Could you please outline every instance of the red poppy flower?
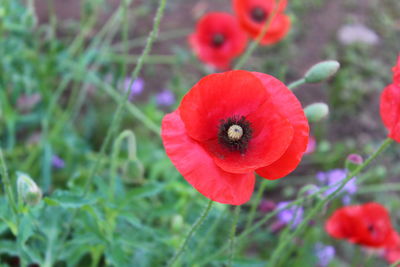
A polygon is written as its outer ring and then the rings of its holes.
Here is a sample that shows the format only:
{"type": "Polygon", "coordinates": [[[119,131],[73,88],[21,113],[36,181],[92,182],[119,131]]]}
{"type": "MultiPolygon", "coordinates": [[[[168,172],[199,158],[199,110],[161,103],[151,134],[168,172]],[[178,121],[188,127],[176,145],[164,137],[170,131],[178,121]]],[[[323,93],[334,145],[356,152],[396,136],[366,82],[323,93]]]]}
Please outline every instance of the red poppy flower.
{"type": "Polygon", "coordinates": [[[235,17],[227,13],[221,13],[216,12],[212,13],[209,13],[202,17],[197,24],[195,33],[189,36],[189,43],[194,52],[202,61],[215,67],[224,70],[228,69],[233,58],[237,57],[239,55],[245,50],[247,42],[247,36],[241,29],[235,17]]]}
{"type": "Polygon", "coordinates": [[[390,263],[388,264],[392,264],[400,260],[400,237],[398,233],[394,231],[393,230],[392,237],[393,243],[394,245],[386,247],[384,251],[384,258],[390,263]]]}
{"type": "Polygon", "coordinates": [[[400,55],[398,59],[398,64],[393,69],[394,75],[393,79],[393,83],[387,86],[383,91],[381,96],[380,109],[381,116],[384,124],[389,130],[389,137],[393,139],[398,142],[400,142],[400,55]]]}
{"type": "Polygon", "coordinates": [[[253,191],[255,179],[254,171],[268,179],[277,179],[285,176],[296,168],[307,146],[309,127],[301,105],[295,96],[283,83],[271,76],[260,73],[239,70],[209,75],[200,80],[185,96],[177,110],[165,116],[162,123],[162,137],[166,152],[177,169],[189,183],[205,196],[217,202],[235,205],[243,204],[249,200],[253,191]]]}
{"type": "Polygon", "coordinates": [[[363,205],[346,206],[335,211],[333,215],[329,218],[325,226],[326,230],[332,237],[340,239],[346,239],[350,242],[374,248],[390,247],[395,245],[396,241],[393,235],[394,231],[391,224],[388,211],[383,206],[378,203],[371,202],[363,205]]]}
{"type": "Polygon", "coordinates": [[[291,23],[289,17],[283,13],[287,5],[287,0],[233,0],[233,6],[234,10],[242,27],[252,38],[256,39],[261,32],[269,16],[277,9],[273,19],[260,43],[264,45],[273,44],[281,40],[286,36],[290,29],[291,23]],[[280,3],[278,7],[276,6],[280,3]]]}

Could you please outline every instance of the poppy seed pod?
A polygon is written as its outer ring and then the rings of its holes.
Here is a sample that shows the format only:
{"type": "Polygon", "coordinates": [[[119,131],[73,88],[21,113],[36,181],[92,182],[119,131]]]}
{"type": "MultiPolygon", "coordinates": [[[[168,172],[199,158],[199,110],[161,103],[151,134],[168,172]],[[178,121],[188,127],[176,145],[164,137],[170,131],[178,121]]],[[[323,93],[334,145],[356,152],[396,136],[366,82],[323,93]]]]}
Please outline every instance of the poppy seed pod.
{"type": "Polygon", "coordinates": [[[318,63],[311,67],[306,73],[304,77],[306,83],[318,83],[326,80],[333,76],[339,69],[340,67],[340,63],[336,61],[332,60],[328,61],[326,61],[318,63]]]}
{"type": "Polygon", "coordinates": [[[41,190],[33,180],[26,174],[21,172],[17,172],[17,189],[19,198],[23,200],[26,204],[33,206],[37,205],[40,201],[42,197],[42,192],[41,190]]]}

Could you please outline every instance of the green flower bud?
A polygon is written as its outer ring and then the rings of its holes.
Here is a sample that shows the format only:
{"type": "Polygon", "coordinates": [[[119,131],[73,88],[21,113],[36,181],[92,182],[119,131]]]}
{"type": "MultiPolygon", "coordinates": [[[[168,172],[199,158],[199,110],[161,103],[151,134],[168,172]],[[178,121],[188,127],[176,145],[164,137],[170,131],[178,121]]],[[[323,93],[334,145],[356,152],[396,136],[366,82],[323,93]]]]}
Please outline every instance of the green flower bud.
{"type": "Polygon", "coordinates": [[[33,206],[37,205],[40,201],[42,197],[42,193],[41,190],[33,180],[26,174],[21,172],[17,172],[17,189],[19,198],[29,205],[33,206]]]}
{"type": "Polygon", "coordinates": [[[332,61],[324,61],[316,64],[309,69],[306,73],[304,77],[306,83],[318,83],[326,80],[333,76],[338,70],[340,67],[340,63],[336,61],[330,60],[332,61]]]}
{"type": "Polygon", "coordinates": [[[184,221],[182,216],[180,215],[174,215],[172,218],[172,223],[171,221],[173,231],[176,232],[180,232],[184,226],[184,221]]]}
{"type": "Polygon", "coordinates": [[[350,171],[351,172],[355,170],[362,164],[363,164],[363,159],[360,155],[356,154],[350,154],[346,159],[345,165],[346,169],[350,171]]]}
{"type": "Polygon", "coordinates": [[[304,111],[306,116],[310,123],[311,122],[317,122],[323,119],[328,116],[329,112],[329,107],[324,103],[313,103],[305,108],[304,111]]]}

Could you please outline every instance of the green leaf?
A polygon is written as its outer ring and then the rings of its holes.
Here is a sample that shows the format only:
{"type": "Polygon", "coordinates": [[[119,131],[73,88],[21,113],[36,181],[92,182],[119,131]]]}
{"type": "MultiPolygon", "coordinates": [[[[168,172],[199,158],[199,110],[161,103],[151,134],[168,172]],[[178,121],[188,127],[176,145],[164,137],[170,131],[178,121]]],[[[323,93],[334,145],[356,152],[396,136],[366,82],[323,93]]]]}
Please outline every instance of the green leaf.
{"type": "Polygon", "coordinates": [[[18,250],[15,242],[3,240],[4,241],[0,241],[0,253],[3,253],[11,255],[16,255],[18,254],[18,250]]]}
{"type": "Polygon", "coordinates": [[[51,196],[53,197],[47,197],[43,200],[49,205],[54,206],[61,206],[65,208],[82,208],[83,206],[96,204],[97,200],[98,199],[91,197],[84,197],[80,194],[72,192],[64,191],[57,191],[51,196]]]}

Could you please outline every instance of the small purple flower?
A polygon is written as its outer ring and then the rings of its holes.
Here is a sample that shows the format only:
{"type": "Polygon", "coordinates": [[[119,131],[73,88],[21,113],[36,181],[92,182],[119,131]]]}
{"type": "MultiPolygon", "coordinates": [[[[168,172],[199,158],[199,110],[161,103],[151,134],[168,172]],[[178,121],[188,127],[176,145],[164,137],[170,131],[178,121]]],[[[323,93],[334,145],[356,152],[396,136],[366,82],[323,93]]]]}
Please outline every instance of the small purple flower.
{"type": "MultiPolygon", "coordinates": [[[[281,211],[277,214],[278,220],[286,224],[291,224],[291,227],[294,228],[302,221],[304,211],[302,207],[297,205],[293,205],[281,211]]],[[[291,202],[279,202],[276,208],[279,209],[285,208],[291,202]]]]}
{"type": "Polygon", "coordinates": [[[136,95],[138,95],[143,91],[144,87],[144,80],[141,78],[137,78],[132,84],[132,80],[131,78],[127,78],[124,80],[124,84],[125,92],[129,90],[129,100],[132,101],[136,95]]]}
{"type": "Polygon", "coordinates": [[[356,43],[361,43],[369,45],[377,45],[380,41],[379,37],[376,33],[376,32],[362,24],[349,24],[341,27],[338,31],[337,36],[340,42],[345,45],[350,45],[356,43]]]}
{"type": "Polygon", "coordinates": [[[332,246],[327,246],[321,243],[317,243],[315,246],[315,251],[318,261],[318,266],[324,267],[328,266],[331,261],[335,256],[335,248],[332,246]]]}
{"type": "MultiPolygon", "coordinates": [[[[330,187],[324,194],[326,196],[332,194],[340,186],[340,182],[347,177],[347,171],[344,169],[334,169],[327,172],[318,172],[316,176],[316,177],[322,185],[326,185],[330,187]]],[[[356,178],[352,178],[345,186],[342,190],[348,194],[344,196],[342,200],[345,204],[349,204],[351,200],[350,195],[353,195],[357,190],[356,178]]]]}
{"type": "Polygon", "coordinates": [[[166,89],[156,95],[156,101],[157,105],[162,106],[170,106],[174,104],[175,102],[175,96],[170,90],[166,89]]]}
{"type": "Polygon", "coordinates": [[[52,166],[57,169],[61,169],[65,167],[65,163],[63,159],[62,159],[58,156],[57,155],[53,155],[52,158],[52,166]]]}

